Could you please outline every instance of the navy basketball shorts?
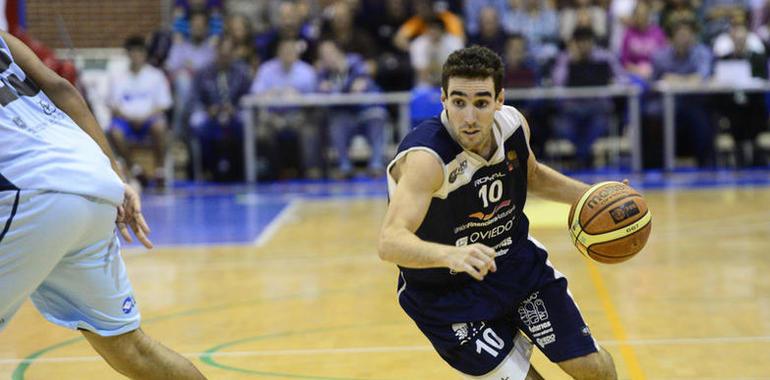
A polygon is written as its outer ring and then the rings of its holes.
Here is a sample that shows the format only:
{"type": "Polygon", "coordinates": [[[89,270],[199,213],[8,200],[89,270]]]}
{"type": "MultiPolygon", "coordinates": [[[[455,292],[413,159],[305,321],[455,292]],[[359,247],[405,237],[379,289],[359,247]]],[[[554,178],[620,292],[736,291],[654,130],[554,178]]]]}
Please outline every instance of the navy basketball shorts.
{"type": "MultiPolygon", "coordinates": [[[[551,361],[556,363],[590,354],[598,351],[598,347],[582,317],[579,310],[568,289],[567,279],[552,267],[546,256],[541,256],[541,274],[531,290],[511,301],[511,306],[503,307],[500,313],[490,320],[456,321],[449,323],[437,322],[415,317],[414,308],[405,308],[415,321],[418,327],[429,340],[442,358],[455,369],[464,374],[474,376],[482,376],[496,369],[509,355],[516,346],[517,337],[522,333],[551,361]]],[[[530,238],[536,249],[545,254],[542,245],[530,238]]],[[[483,286],[483,282],[469,284],[470,287],[483,286]]],[[[478,300],[477,304],[489,304],[484,300],[478,300]]],[[[468,305],[469,300],[465,299],[462,304],[468,305]]],[[[498,272],[504,269],[498,266],[498,272]]]]}

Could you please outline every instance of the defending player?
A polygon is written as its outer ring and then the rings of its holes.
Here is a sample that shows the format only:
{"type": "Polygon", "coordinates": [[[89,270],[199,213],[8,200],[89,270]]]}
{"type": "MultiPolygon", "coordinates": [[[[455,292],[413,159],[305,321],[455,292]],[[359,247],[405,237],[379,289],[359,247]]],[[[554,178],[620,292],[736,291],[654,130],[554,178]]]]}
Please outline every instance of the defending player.
{"type": "Polygon", "coordinates": [[[115,232],[115,223],[125,239],[131,241],[128,226],[147,248],[153,247],[147,236],[149,229],[143,218],[138,195],[122,181],[104,135],[77,90],[46,67],[27,46],[11,35],[0,31],[0,229],[0,330],[5,326],[28,295],[46,319],[61,326],[80,330],[91,345],[115,370],[133,379],[204,379],[203,375],[186,359],[145,335],[140,328],[140,316],[120,252],[120,245],[115,232]]]}
{"type": "Polygon", "coordinates": [[[379,257],[399,265],[398,301],[443,359],[469,379],[542,379],[530,365],[531,341],[551,360],[576,379],[616,379],[612,358],[593,338],[567,288],[567,279],[550,265],[545,247],[529,235],[529,222],[523,210],[528,190],[545,199],[571,204],[590,186],[567,177],[536,161],[528,142],[530,132],[526,120],[514,107],[504,106],[504,92],[501,86],[504,69],[500,57],[487,48],[474,46],[456,51],[444,63],[442,77],[442,101],[444,110],[441,115],[420,124],[405,137],[387,171],[390,202],[379,240],[379,257]]]}

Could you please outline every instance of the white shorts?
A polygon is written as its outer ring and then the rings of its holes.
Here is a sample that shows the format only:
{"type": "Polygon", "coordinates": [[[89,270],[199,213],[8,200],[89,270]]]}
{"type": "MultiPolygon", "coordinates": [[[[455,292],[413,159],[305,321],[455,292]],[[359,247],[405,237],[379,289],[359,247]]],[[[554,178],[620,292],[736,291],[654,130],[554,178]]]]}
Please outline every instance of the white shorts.
{"type": "Polygon", "coordinates": [[[116,207],[106,202],[77,195],[52,192],[11,190],[0,192],[0,331],[29,295],[37,308],[47,320],[67,328],[88,330],[102,336],[118,335],[137,329],[140,323],[140,316],[120,252],[120,244],[115,231],[116,207]]]}

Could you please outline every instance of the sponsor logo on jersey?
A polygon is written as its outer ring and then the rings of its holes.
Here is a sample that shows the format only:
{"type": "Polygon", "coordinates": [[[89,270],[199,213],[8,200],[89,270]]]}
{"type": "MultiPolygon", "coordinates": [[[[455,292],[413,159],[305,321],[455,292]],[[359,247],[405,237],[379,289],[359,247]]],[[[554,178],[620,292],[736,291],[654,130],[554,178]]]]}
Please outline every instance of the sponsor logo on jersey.
{"type": "Polygon", "coordinates": [[[467,217],[472,218],[479,220],[485,221],[490,219],[494,217],[497,212],[501,209],[510,205],[512,200],[505,200],[495,206],[494,210],[490,214],[486,214],[482,212],[475,212],[467,217]]]}
{"type": "Polygon", "coordinates": [[[634,201],[629,201],[609,211],[612,218],[616,224],[621,222],[627,219],[632,216],[636,215],[640,213],[640,211],[637,205],[634,201]]]}
{"type": "Polygon", "coordinates": [[[526,299],[519,305],[518,312],[521,320],[525,324],[537,343],[541,348],[549,344],[556,342],[556,335],[549,319],[549,314],[546,308],[543,300],[539,298],[539,292],[535,292],[526,299]]]}
{"type": "Polygon", "coordinates": [[[510,231],[513,226],[513,220],[510,220],[506,223],[487,230],[475,232],[471,233],[468,237],[470,243],[475,243],[484,240],[493,238],[499,236],[504,233],[510,231]]]}
{"type": "MultiPolygon", "coordinates": [[[[516,206],[514,203],[511,208],[500,212],[493,217],[487,220],[483,221],[473,221],[463,224],[459,226],[454,229],[454,233],[459,233],[466,230],[470,228],[480,228],[487,227],[496,223],[501,220],[510,216],[516,210],[516,206]]],[[[515,219],[515,215],[510,218],[515,219]]]]}
{"type": "Polygon", "coordinates": [[[132,311],[136,304],[136,303],[133,297],[129,296],[123,301],[122,310],[124,314],[128,314],[132,311]]]}
{"type": "Polygon", "coordinates": [[[54,113],[56,111],[56,107],[54,106],[50,103],[46,101],[41,99],[40,101],[39,99],[39,104],[43,111],[46,115],[50,115],[54,113]]]}
{"type": "Polygon", "coordinates": [[[506,174],[503,172],[497,172],[487,176],[481,177],[479,178],[474,181],[474,186],[477,187],[485,183],[493,181],[496,179],[505,177],[506,174]]]}
{"type": "Polygon", "coordinates": [[[448,180],[450,184],[454,183],[459,175],[463,174],[467,168],[468,164],[467,165],[467,160],[464,160],[458,165],[459,166],[450,172],[448,180]]]}
{"type": "Polygon", "coordinates": [[[509,150],[506,155],[507,159],[507,167],[509,172],[519,168],[520,163],[519,165],[518,157],[516,152],[512,150],[509,150]]]}

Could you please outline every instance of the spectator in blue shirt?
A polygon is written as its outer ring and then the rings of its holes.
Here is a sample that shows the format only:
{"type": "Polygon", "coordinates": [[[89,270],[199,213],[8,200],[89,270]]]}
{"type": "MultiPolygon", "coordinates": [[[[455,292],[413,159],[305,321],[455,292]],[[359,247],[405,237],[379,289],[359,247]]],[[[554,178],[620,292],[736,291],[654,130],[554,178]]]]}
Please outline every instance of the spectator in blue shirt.
{"type": "Polygon", "coordinates": [[[241,120],[239,103],[242,96],[248,93],[250,82],[249,68],[244,62],[234,59],[235,42],[231,37],[225,36],[218,41],[216,61],[199,72],[195,79],[195,91],[198,109],[191,118],[191,123],[196,135],[200,142],[202,161],[204,173],[207,177],[216,181],[237,180],[242,179],[242,133],[243,125],[241,120]]]}
{"type": "MultiPolygon", "coordinates": [[[[321,176],[320,166],[321,160],[318,127],[312,123],[313,118],[309,114],[310,110],[293,107],[272,107],[265,115],[261,115],[261,123],[258,137],[264,142],[264,149],[259,150],[268,153],[272,175],[281,178],[294,178],[303,170],[306,177],[317,178],[321,176]],[[301,155],[296,152],[296,140],[299,140],[301,155]],[[297,162],[297,157],[301,157],[301,162],[297,162]]],[[[293,95],[314,92],[317,87],[317,78],[314,68],[309,64],[299,59],[299,43],[296,39],[283,40],[278,44],[277,57],[264,62],[258,70],[250,91],[251,93],[272,98],[289,97],[293,95]]]]}
{"type": "MultiPolygon", "coordinates": [[[[653,78],[668,85],[705,83],[711,74],[712,62],[712,55],[710,49],[698,41],[696,35],[696,27],[693,22],[684,20],[672,25],[671,30],[670,45],[653,55],[653,78]]],[[[682,95],[676,97],[676,122],[677,134],[682,134],[678,140],[694,153],[700,167],[709,167],[714,165],[715,156],[714,145],[715,132],[711,123],[704,96],[700,95],[682,95]]],[[[650,107],[655,107],[656,103],[652,103],[650,107]]]]}
{"type": "MultiPolygon", "coordinates": [[[[371,148],[371,154],[368,165],[370,175],[374,177],[383,174],[383,161],[384,129],[386,121],[387,113],[384,107],[380,105],[368,105],[364,106],[343,106],[330,109],[328,120],[331,142],[337,153],[339,160],[339,164],[332,176],[338,178],[351,178],[353,171],[353,167],[348,155],[349,143],[353,135],[360,130],[364,133],[371,148]]],[[[333,40],[325,40],[319,44],[319,91],[326,93],[367,93],[381,91],[368,73],[365,62],[359,54],[345,54],[333,40]]]]}

